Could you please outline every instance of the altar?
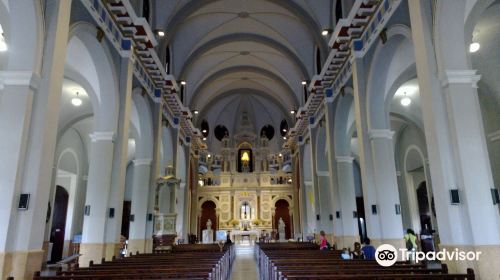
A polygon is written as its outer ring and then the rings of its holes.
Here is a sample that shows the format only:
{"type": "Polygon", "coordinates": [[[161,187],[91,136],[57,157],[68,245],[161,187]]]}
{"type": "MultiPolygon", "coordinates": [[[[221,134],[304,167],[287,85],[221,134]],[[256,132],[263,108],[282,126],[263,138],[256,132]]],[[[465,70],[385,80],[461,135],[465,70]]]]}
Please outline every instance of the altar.
{"type": "Polygon", "coordinates": [[[232,230],[230,234],[230,237],[235,243],[237,240],[242,241],[244,237],[248,237],[249,241],[254,241],[260,236],[261,232],[260,230],[232,230]]]}

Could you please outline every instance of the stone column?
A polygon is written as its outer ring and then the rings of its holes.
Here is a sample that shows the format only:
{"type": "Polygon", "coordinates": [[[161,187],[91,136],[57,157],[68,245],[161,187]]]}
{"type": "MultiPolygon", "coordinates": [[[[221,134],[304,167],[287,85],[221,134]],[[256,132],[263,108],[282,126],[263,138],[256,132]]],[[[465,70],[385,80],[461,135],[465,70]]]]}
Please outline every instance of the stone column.
{"type": "Polygon", "coordinates": [[[113,256],[119,256],[121,230],[125,184],[126,168],[128,160],[128,145],[129,135],[130,115],[132,100],[132,91],[133,69],[134,62],[132,58],[126,56],[121,59],[119,83],[120,97],[120,103],[114,154],[113,157],[112,182],[110,193],[108,200],[108,206],[109,210],[113,208],[115,213],[114,217],[108,216],[106,223],[106,252],[105,256],[106,260],[111,260],[113,256]]]}
{"type": "MultiPolygon", "coordinates": [[[[43,52],[42,77],[38,86],[38,74],[24,71],[22,63],[10,56],[9,69],[20,70],[1,73],[4,78],[0,104],[0,129],[3,139],[0,140],[1,166],[0,203],[0,277],[13,276],[17,279],[31,278],[34,272],[41,269],[44,254],[43,245],[46,216],[52,179],[52,171],[57,135],[66,49],[68,38],[71,1],[52,1],[47,3],[45,14],[47,35],[45,39],[43,52]],[[21,192],[30,195],[28,209],[23,211],[16,210],[21,192]]],[[[11,5],[11,11],[14,15],[22,5],[11,5]]],[[[11,48],[23,48],[14,41],[11,48]]]]}
{"type": "Polygon", "coordinates": [[[113,166],[114,132],[95,132],[90,135],[91,140],[89,162],[89,168],[83,225],[82,236],[82,242],[80,246],[80,254],[83,254],[79,259],[80,266],[88,266],[89,260],[100,261],[105,255],[105,234],[106,230],[105,226],[108,215],[107,203],[110,193],[112,166],[113,166]]]}
{"type": "Polygon", "coordinates": [[[312,212],[312,221],[308,221],[313,228],[311,230],[314,232],[319,232],[321,225],[321,220],[325,217],[322,217],[326,214],[321,212],[319,194],[319,185],[317,173],[317,164],[316,160],[317,150],[317,129],[315,125],[315,121],[312,116],[309,120],[309,144],[311,160],[311,164],[310,168],[312,169],[311,174],[312,174],[311,183],[311,187],[313,191],[314,200],[312,212]],[[316,215],[320,215],[320,219],[318,220],[316,215]]]}
{"type": "Polygon", "coordinates": [[[130,228],[128,246],[129,251],[134,253],[138,252],[143,253],[146,251],[146,230],[148,206],[150,177],[151,159],[137,159],[133,161],[134,166],[133,173],[132,192],[131,215],[134,215],[134,220],[130,222],[130,228]]]}
{"type": "Polygon", "coordinates": [[[326,90],[326,101],[324,105],[326,125],[326,142],[328,166],[329,184],[332,194],[332,201],[330,209],[330,214],[333,215],[333,226],[334,242],[339,248],[348,247],[352,247],[352,244],[349,244],[355,237],[349,229],[344,232],[344,220],[349,221],[351,220],[352,215],[342,209],[343,204],[354,204],[356,207],[355,198],[353,202],[349,197],[351,192],[354,193],[354,185],[352,189],[346,188],[343,190],[349,192],[348,199],[342,202],[339,188],[342,182],[338,181],[340,176],[346,176],[349,174],[342,174],[337,172],[338,166],[335,157],[335,105],[331,90],[326,90]],[[338,219],[336,215],[337,210],[340,214],[338,219]]]}
{"type": "Polygon", "coordinates": [[[341,213],[340,220],[342,231],[342,236],[339,237],[339,241],[343,244],[338,245],[342,247],[353,247],[354,242],[359,241],[359,233],[357,217],[358,216],[353,214],[357,212],[355,190],[354,182],[353,163],[354,158],[349,156],[337,156],[336,158],[338,179],[339,197],[341,213]]]}
{"type": "Polygon", "coordinates": [[[187,235],[190,231],[190,225],[189,221],[190,217],[191,191],[190,193],[191,176],[190,167],[191,161],[190,152],[191,148],[191,144],[188,142],[184,150],[185,156],[185,161],[186,178],[182,178],[185,182],[184,187],[183,204],[184,202],[183,209],[183,222],[182,220],[183,228],[183,234],[178,237],[183,239],[187,240],[187,235]]]}
{"type": "Polygon", "coordinates": [[[161,174],[163,166],[162,167],[161,159],[162,155],[161,155],[163,123],[163,98],[153,105],[153,140],[154,138],[153,146],[153,157],[148,187],[149,191],[148,206],[146,226],[146,245],[145,252],[149,253],[152,252],[153,244],[153,238],[154,221],[153,217],[155,212],[155,198],[157,185],[156,183],[161,174]]]}
{"type": "MultiPolygon", "coordinates": [[[[453,42],[458,50],[463,49],[461,57],[456,57],[453,61],[432,44],[433,18],[425,1],[410,1],[409,5],[413,41],[423,42],[414,46],[422,103],[422,109],[432,182],[441,243],[439,247],[451,250],[458,249],[468,251],[481,251],[480,259],[476,261],[457,261],[447,262],[451,272],[464,272],[467,267],[472,267],[481,279],[495,279],[500,273],[500,267],[496,264],[500,254],[500,212],[497,205],[493,205],[490,190],[493,186],[492,177],[476,88],[476,83],[480,79],[475,70],[468,69],[465,43],[461,41],[453,42]],[[449,189],[458,189],[461,203],[455,206],[450,203],[449,189]],[[441,59],[436,61],[436,53],[441,59]],[[441,79],[437,77],[438,69],[441,79]]],[[[465,3],[457,1],[458,5],[450,5],[450,9],[459,9],[465,3]]],[[[445,39],[440,38],[442,44],[445,39]]]]}
{"type": "Polygon", "coordinates": [[[362,180],[362,185],[365,214],[365,218],[368,237],[373,240],[376,246],[380,244],[382,238],[379,214],[372,214],[372,205],[377,205],[377,198],[371,149],[369,138],[367,134],[368,129],[368,125],[366,107],[366,87],[367,83],[366,78],[365,61],[361,58],[356,58],[352,61],[354,106],[356,122],[356,127],[359,146],[359,152],[360,168],[362,180]]]}
{"type": "Polygon", "coordinates": [[[381,228],[381,242],[405,247],[402,240],[403,236],[403,229],[400,208],[399,193],[398,189],[393,144],[392,139],[394,132],[387,129],[370,129],[368,134],[371,144],[371,148],[374,171],[374,182],[376,187],[377,203],[377,209],[381,228]]]}

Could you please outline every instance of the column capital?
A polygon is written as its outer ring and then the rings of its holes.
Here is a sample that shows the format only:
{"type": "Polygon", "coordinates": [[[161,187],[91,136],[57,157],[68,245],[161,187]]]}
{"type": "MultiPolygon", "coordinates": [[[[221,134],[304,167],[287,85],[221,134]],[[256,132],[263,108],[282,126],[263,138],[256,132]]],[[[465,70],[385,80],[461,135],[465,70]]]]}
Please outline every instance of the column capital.
{"type": "Polygon", "coordinates": [[[374,139],[381,138],[392,139],[395,132],[389,129],[369,129],[368,132],[369,139],[374,139]]]}
{"type": "Polygon", "coordinates": [[[133,162],[134,166],[149,165],[151,165],[152,161],[152,159],[150,158],[144,158],[142,159],[134,159],[133,162]]]}
{"type": "Polygon", "coordinates": [[[28,71],[0,71],[0,89],[3,89],[5,85],[22,86],[29,86],[33,90],[37,89],[39,85],[41,78],[39,74],[34,72],[28,71]]]}
{"type": "Polygon", "coordinates": [[[354,157],[348,156],[336,156],[336,161],[339,163],[352,163],[354,159],[354,157]]]}
{"type": "Polygon", "coordinates": [[[472,88],[477,88],[477,82],[481,79],[481,75],[476,74],[477,70],[471,70],[468,69],[464,70],[445,70],[444,76],[440,78],[442,87],[446,87],[452,84],[471,84],[472,88]]]}
{"type": "Polygon", "coordinates": [[[487,135],[487,136],[491,142],[500,141],[500,130],[498,130],[494,132],[487,135]]]}
{"type": "Polygon", "coordinates": [[[92,142],[105,141],[114,141],[115,137],[115,132],[113,131],[96,131],[88,135],[90,137],[92,142]]]}

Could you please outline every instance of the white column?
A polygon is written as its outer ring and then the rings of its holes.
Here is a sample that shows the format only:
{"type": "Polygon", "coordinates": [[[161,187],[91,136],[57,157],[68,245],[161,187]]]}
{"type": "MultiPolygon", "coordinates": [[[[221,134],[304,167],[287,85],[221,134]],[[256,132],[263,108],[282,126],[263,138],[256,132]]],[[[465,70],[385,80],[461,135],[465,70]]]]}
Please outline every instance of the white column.
{"type": "Polygon", "coordinates": [[[82,242],[80,248],[80,253],[84,255],[79,258],[80,264],[86,266],[90,260],[99,261],[104,256],[105,228],[108,215],[107,206],[108,198],[110,194],[112,163],[113,165],[114,132],[95,132],[90,135],[91,140],[89,162],[89,167],[85,208],[82,233],[82,242]]]}
{"type": "Polygon", "coordinates": [[[324,213],[321,213],[319,194],[318,178],[317,173],[317,164],[316,160],[317,152],[317,128],[310,123],[315,121],[311,117],[309,127],[309,144],[311,160],[311,167],[312,171],[311,172],[312,176],[311,181],[312,186],[311,187],[313,191],[314,197],[314,208],[312,212],[314,217],[312,221],[309,221],[311,225],[314,225],[312,229],[317,232],[320,232],[321,221],[324,217],[323,218],[324,213]],[[317,220],[317,215],[320,215],[320,220],[317,220]]]}
{"type": "Polygon", "coordinates": [[[31,115],[31,104],[33,96],[33,92],[36,88],[38,77],[36,74],[29,72],[2,72],[3,81],[4,85],[0,96],[0,132],[2,136],[0,139],[0,180],[0,202],[0,252],[5,252],[15,250],[15,245],[12,241],[15,235],[15,219],[18,214],[17,205],[21,191],[22,176],[19,174],[24,163],[26,148],[26,142],[28,141],[29,123],[31,115]]]}
{"type": "Polygon", "coordinates": [[[134,215],[134,220],[130,221],[129,242],[129,246],[133,243],[135,244],[135,248],[131,248],[130,252],[134,252],[138,251],[142,253],[145,253],[146,230],[148,206],[149,195],[151,159],[137,159],[133,161],[134,166],[133,173],[132,192],[131,215],[134,215]]]}
{"type": "MultiPolygon", "coordinates": [[[[339,197],[341,213],[342,235],[348,237],[353,237],[349,241],[351,243],[355,240],[359,240],[359,232],[357,218],[354,214],[357,210],[355,190],[354,179],[353,162],[354,158],[349,156],[336,156],[338,179],[339,197]]],[[[344,244],[345,245],[354,246],[352,244],[344,244]]]]}
{"type": "MultiPolygon", "coordinates": [[[[344,234],[343,226],[343,222],[337,218],[336,211],[343,213],[342,204],[339,187],[340,187],[340,176],[346,176],[338,171],[338,165],[335,158],[335,112],[334,101],[332,97],[327,97],[324,107],[326,123],[326,138],[327,151],[329,183],[332,194],[330,212],[333,216],[333,233],[336,238],[335,242],[338,243],[342,239],[336,237],[347,236],[345,235],[354,236],[348,230],[344,234]]],[[[346,204],[356,204],[355,197],[354,200],[343,202],[346,204]]],[[[347,220],[353,214],[345,213],[347,220]]],[[[352,186],[352,190],[348,190],[354,192],[354,186],[352,186]]],[[[340,247],[344,247],[344,244],[339,244],[340,247]]],[[[344,218],[342,213],[340,219],[344,218]]]]}
{"type": "Polygon", "coordinates": [[[373,163],[370,142],[367,133],[368,129],[368,125],[366,107],[366,85],[367,85],[364,61],[363,58],[355,58],[352,63],[353,79],[353,86],[354,104],[359,151],[360,168],[362,180],[362,185],[366,225],[368,238],[372,239],[376,242],[382,238],[379,216],[372,213],[372,205],[377,205],[377,196],[373,171],[373,163]]]}
{"type": "Polygon", "coordinates": [[[132,100],[133,61],[131,57],[125,57],[121,59],[119,86],[120,95],[119,113],[117,127],[117,131],[114,149],[112,176],[110,195],[108,199],[108,209],[113,208],[115,213],[114,217],[108,216],[106,223],[106,239],[107,247],[105,256],[108,261],[114,256],[118,256],[119,243],[121,234],[121,230],[125,185],[126,169],[128,158],[128,148],[130,115],[132,100]]]}
{"type": "Polygon", "coordinates": [[[392,139],[394,132],[387,129],[372,129],[367,132],[370,139],[374,172],[374,177],[376,189],[377,201],[377,209],[381,226],[380,231],[382,239],[387,240],[403,239],[403,229],[400,209],[399,192],[398,188],[393,145],[392,139]],[[398,206],[398,212],[395,211],[398,206]]]}

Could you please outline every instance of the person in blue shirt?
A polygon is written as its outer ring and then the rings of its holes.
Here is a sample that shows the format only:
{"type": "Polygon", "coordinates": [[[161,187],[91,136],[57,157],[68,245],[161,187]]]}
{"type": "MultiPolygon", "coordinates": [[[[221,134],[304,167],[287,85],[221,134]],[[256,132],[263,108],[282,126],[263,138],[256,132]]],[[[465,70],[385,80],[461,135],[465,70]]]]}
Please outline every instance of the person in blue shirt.
{"type": "Polygon", "coordinates": [[[363,251],[364,256],[366,260],[375,260],[375,256],[376,248],[371,245],[370,244],[370,239],[368,238],[365,239],[365,244],[361,250],[363,251]]]}

